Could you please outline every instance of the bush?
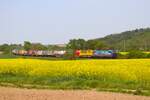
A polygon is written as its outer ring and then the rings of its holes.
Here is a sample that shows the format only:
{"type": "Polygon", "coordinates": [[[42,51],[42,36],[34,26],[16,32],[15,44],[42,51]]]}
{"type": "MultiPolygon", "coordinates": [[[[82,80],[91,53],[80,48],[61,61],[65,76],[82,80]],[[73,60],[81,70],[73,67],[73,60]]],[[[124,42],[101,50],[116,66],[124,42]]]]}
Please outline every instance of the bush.
{"type": "Polygon", "coordinates": [[[76,59],[75,58],[73,51],[70,51],[66,53],[63,57],[63,59],[70,60],[76,59]]]}
{"type": "Polygon", "coordinates": [[[127,59],[127,55],[121,54],[122,53],[117,53],[117,58],[120,59],[127,59]]]}
{"type": "Polygon", "coordinates": [[[127,58],[146,58],[147,56],[147,54],[141,51],[131,51],[127,54],[127,58]]]}
{"type": "Polygon", "coordinates": [[[147,58],[150,58],[150,52],[148,55],[147,53],[147,58]]]}

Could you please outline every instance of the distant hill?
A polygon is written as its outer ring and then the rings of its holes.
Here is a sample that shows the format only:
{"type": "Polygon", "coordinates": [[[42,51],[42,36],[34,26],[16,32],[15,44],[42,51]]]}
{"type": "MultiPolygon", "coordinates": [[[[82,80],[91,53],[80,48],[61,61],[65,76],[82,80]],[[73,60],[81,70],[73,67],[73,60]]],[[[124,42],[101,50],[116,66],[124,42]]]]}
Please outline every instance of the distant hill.
{"type": "Polygon", "coordinates": [[[114,48],[118,50],[124,51],[129,50],[143,50],[147,51],[150,50],[150,28],[144,28],[146,29],[141,28],[143,29],[138,29],[130,31],[126,31],[119,34],[112,34],[107,36],[103,38],[99,38],[94,40],[99,40],[103,42],[109,46],[109,47],[114,48]]]}

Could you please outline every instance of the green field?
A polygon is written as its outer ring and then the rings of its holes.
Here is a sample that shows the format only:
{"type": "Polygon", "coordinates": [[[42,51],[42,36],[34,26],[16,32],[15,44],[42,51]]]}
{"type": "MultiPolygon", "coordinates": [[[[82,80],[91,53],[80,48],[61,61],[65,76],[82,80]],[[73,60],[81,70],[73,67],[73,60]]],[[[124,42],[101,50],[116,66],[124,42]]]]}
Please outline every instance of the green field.
{"type": "Polygon", "coordinates": [[[126,59],[120,60],[122,59],[110,60],[112,59],[106,60],[66,60],[52,61],[46,60],[24,59],[0,59],[0,84],[6,86],[10,85],[13,86],[31,88],[40,88],[61,89],[94,89],[104,91],[126,92],[131,93],[145,95],[150,95],[150,60],[148,59],[126,59]]]}
{"type": "MultiPolygon", "coordinates": [[[[118,53],[122,55],[126,55],[130,52],[120,52],[118,53]]],[[[149,54],[150,54],[150,52],[146,51],[148,52],[144,52],[142,53],[149,54]]]]}

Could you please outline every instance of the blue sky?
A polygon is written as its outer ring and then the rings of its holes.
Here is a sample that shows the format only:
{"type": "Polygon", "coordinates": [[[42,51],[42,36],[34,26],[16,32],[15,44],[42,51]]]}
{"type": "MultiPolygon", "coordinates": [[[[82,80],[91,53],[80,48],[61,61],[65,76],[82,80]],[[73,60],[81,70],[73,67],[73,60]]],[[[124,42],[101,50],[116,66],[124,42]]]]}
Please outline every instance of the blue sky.
{"type": "Polygon", "coordinates": [[[65,43],[69,41],[69,39],[76,38],[84,38],[86,39],[102,37],[109,34],[114,33],[118,33],[120,32],[137,28],[150,27],[150,0],[0,0],[0,44],[5,43],[22,43],[27,40],[33,42],[40,42],[45,44],[60,43],[65,43]]]}

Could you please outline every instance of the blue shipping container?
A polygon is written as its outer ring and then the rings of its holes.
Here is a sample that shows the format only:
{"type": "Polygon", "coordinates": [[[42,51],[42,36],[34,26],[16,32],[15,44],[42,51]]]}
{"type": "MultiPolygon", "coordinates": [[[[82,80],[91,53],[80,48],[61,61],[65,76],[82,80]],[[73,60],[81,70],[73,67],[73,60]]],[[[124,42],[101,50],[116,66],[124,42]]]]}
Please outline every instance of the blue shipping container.
{"type": "Polygon", "coordinates": [[[114,51],[112,50],[94,50],[94,52],[93,56],[96,57],[101,57],[114,58],[116,56],[114,51]]]}

